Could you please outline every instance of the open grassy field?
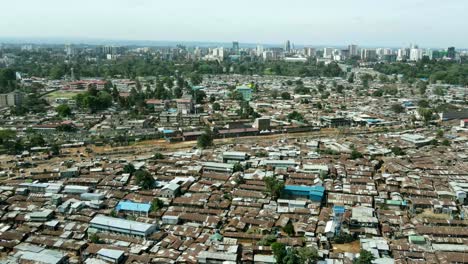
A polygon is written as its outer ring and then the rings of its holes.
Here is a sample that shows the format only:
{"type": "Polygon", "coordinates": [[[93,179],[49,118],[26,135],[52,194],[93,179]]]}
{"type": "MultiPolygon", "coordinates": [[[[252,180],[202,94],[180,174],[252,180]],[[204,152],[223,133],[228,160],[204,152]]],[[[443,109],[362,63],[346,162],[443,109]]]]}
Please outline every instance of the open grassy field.
{"type": "Polygon", "coordinates": [[[360,251],[360,244],[359,240],[349,243],[341,244],[333,244],[333,251],[337,253],[348,252],[355,253],[359,253],[360,251]]]}
{"type": "Polygon", "coordinates": [[[57,98],[65,98],[69,99],[82,92],[76,91],[67,91],[59,90],[61,91],[56,91],[49,94],[45,95],[45,99],[50,100],[54,100],[57,98]]]}

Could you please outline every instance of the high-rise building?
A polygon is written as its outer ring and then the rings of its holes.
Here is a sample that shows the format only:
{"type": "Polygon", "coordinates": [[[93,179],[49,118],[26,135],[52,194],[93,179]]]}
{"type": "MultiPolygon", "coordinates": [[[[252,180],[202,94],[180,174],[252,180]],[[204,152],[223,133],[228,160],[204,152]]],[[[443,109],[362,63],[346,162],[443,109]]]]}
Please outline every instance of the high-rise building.
{"type": "Polygon", "coordinates": [[[422,59],[423,55],[423,50],[418,48],[415,46],[410,50],[410,54],[409,59],[412,61],[418,61],[422,59]]]}
{"type": "Polygon", "coordinates": [[[430,49],[426,49],[424,52],[423,56],[425,56],[430,60],[434,59],[433,58],[433,51],[430,49]]]}
{"type": "Polygon", "coordinates": [[[0,107],[17,106],[22,104],[24,96],[23,93],[18,92],[14,91],[14,92],[4,94],[0,94],[0,107]]]}
{"type": "Polygon", "coordinates": [[[288,39],[285,43],[284,49],[286,53],[290,53],[291,51],[291,44],[289,40],[288,39]]]}
{"type": "Polygon", "coordinates": [[[306,47],[305,49],[304,47],[304,54],[308,57],[314,57],[316,56],[316,52],[315,48],[306,47]]]}
{"type": "Polygon", "coordinates": [[[410,49],[406,48],[402,48],[398,50],[397,56],[397,60],[400,61],[408,59],[410,54],[410,49]]]}
{"type": "Polygon", "coordinates": [[[68,44],[66,45],[65,46],[65,52],[67,56],[74,56],[76,53],[76,49],[72,46],[74,45],[68,44]]]}
{"type": "Polygon", "coordinates": [[[349,45],[348,44],[349,56],[357,56],[359,55],[358,50],[358,46],[353,44],[349,45]]]}
{"type": "Polygon", "coordinates": [[[327,47],[329,48],[324,48],[323,51],[323,58],[331,59],[332,58],[334,49],[332,48],[327,47]]]}
{"type": "Polygon", "coordinates": [[[375,49],[362,49],[361,52],[361,58],[364,60],[368,60],[366,61],[373,60],[377,59],[377,54],[375,49]]]}
{"type": "Polygon", "coordinates": [[[258,56],[262,56],[264,51],[264,47],[261,45],[257,45],[256,48],[256,55],[258,56]]]}
{"type": "Polygon", "coordinates": [[[226,55],[224,51],[224,48],[222,47],[217,48],[213,49],[213,53],[212,53],[214,57],[216,57],[220,59],[224,59],[226,55]]]}
{"type": "Polygon", "coordinates": [[[447,50],[447,57],[451,59],[455,59],[456,56],[455,47],[449,47],[447,50]]]}
{"type": "Polygon", "coordinates": [[[232,43],[232,49],[233,53],[237,55],[238,53],[239,55],[239,42],[235,41],[232,43]]]}

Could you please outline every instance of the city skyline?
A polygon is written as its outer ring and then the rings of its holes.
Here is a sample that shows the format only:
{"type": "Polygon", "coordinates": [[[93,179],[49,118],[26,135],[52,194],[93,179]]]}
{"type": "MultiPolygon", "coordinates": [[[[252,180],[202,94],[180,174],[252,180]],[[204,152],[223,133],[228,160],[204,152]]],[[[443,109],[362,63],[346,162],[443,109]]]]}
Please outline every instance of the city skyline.
{"type": "Polygon", "coordinates": [[[414,1],[409,4],[404,1],[387,1],[377,6],[372,1],[366,0],[355,1],[351,3],[334,0],[325,5],[320,1],[294,1],[286,5],[278,5],[274,3],[263,1],[252,3],[242,0],[226,7],[228,11],[218,12],[213,11],[217,3],[221,8],[221,3],[210,0],[206,0],[202,4],[189,2],[177,5],[170,3],[158,3],[154,1],[101,1],[97,3],[86,0],[79,3],[65,3],[55,0],[48,0],[39,2],[23,0],[3,4],[6,11],[0,24],[0,36],[4,39],[46,39],[81,40],[197,42],[230,42],[234,40],[244,43],[255,43],[284,45],[284,41],[289,40],[296,45],[334,46],[355,43],[361,46],[378,47],[403,47],[415,42],[424,47],[439,48],[453,46],[460,48],[468,48],[468,38],[462,34],[458,34],[458,29],[468,26],[468,22],[463,17],[463,10],[466,10],[466,2],[457,0],[440,5],[440,1],[414,1]]]}

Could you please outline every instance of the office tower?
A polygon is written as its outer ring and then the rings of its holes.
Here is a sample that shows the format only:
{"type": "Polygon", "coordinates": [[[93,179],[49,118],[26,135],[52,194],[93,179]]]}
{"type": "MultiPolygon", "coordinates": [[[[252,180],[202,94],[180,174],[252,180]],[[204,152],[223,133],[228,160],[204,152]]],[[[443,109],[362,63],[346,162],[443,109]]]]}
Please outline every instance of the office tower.
{"type": "Polygon", "coordinates": [[[233,53],[237,55],[238,53],[239,55],[239,42],[235,41],[232,43],[232,49],[233,53]]]}
{"type": "Polygon", "coordinates": [[[332,48],[324,48],[323,51],[323,58],[326,58],[331,59],[333,54],[334,49],[332,48]]]}
{"type": "Polygon", "coordinates": [[[66,46],[65,44],[65,52],[67,56],[74,56],[76,54],[76,50],[75,49],[71,44],[67,44],[66,46]]]}
{"type": "Polygon", "coordinates": [[[291,49],[291,44],[289,40],[288,39],[285,43],[284,49],[286,53],[290,53],[291,49]]]}
{"type": "Polygon", "coordinates": [[[408,59],[409,57],[410,50],[406,48],[402,48],[398,50],[397,56],[397,60],[399,61],[408,59]]]}
{"type": "Polygon", "coordinates": [[[393,50],[389,48],[384,48],[383,55],[392,55],[393,54],[393,50]]]}
{"type": "Polygon", "coordinates": [[[456,56],[455,47],[449,47],[447,50],[447,57],[451,59],[455,59],[456,56]]]}
{"type": "Polygon", "coordinates": [[[431,49],[427,49],[424,51],[424,55],[422,56],[427,56],[429,60],[432,60],[433,58],[433,51],[431,49]]]}
{"type": "Polygon", "coordinates": [[[21,105],[23,102],[24,97],[23,93],[22,93],[16,91],[12,92],[3,94],[0,94],[0,107],[17,106],[21,105]]]}
{"type": "Polygon", "coordinates": [[[264,51],[264,47],[261,45],[257,45],[256,48],[256,55],[258,56],[262,56],[264,51]]]}
{"type": "Polygon", "coordinates": [[[348,44],[349,56],[357,56],[359,55],[358,50],[358,46],[353,44],[349,45],[348,44]]]}
{"type": "Polygon", "coordinates": [[[225,55],[224,48],[222,47],[217,48],[213,49],[213,56],[221,59],[225,58],[226,54],[225,55]]]}
{"type": "Polygon", "coordinates": [[[417,46],[414,46],[410,51],[410,55],[409,57],[411,61],[418,61],[422,59],[423,53],[422,49],[417,48],[417,46]]]}
{"type": "Polygon", "coordinates": [[[361,58],[364,60],[373,60],[377,59],[377,54],[375,49],[362,49],[361,52],[361,58]]]}
{"type": "Polygon", "coordinates": [[[308,57],[314,57],[316,56],[316,52],[315,48],[306,47],[305,49],[304,47],[304,54],[308,57]]]}

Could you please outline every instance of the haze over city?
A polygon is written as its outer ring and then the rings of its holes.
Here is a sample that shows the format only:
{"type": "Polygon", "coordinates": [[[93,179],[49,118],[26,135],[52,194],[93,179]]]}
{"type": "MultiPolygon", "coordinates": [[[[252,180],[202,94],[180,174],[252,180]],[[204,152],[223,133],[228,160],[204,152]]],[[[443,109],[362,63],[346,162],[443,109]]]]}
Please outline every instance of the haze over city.
{"type": "Polygon", "coordinates": [[[216,42],[228,42],[234,40],[246,43],[281,43],[290,38],[294,43],[305,45],[340,45],[348,43],[357,43],[364,46],[381,46],[400,47],[414,42],[427,47],[437,47],[456,46],[461,48],[468,47],[468,36],[460,31],[468,27],[466,16],[466,0],[441,1],[435,0],[414,1],[400,0],[387,0],[379,1],[367,0],[345,1],[338,0],[322,1],[316,0],[268,1],[264,0],[252,1],[245,0],[231,1],[207,0],[198,1],[102,0],[65,1],[57,0],[19,0],[2,2],[2,18],[0,22],[0,38],[38,39],[56,38],[64,41],[101,39],[110,40],[199,41],[216,42]]]}
{"type": "Polygon", "coordinates": [[[12,0],[1,3],[0,39],[0,264],[146,264],[150,263],[191,264],[468,264],[468,37],[467,0],[324,0],[228,0],[74,0],[12,0]]]}

